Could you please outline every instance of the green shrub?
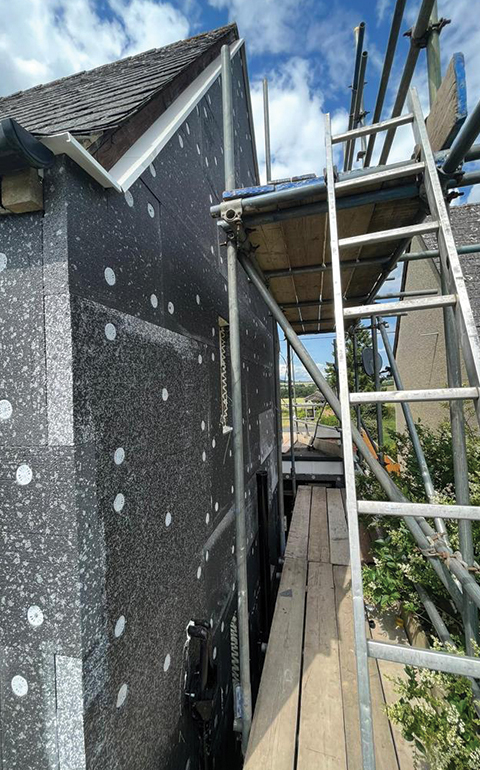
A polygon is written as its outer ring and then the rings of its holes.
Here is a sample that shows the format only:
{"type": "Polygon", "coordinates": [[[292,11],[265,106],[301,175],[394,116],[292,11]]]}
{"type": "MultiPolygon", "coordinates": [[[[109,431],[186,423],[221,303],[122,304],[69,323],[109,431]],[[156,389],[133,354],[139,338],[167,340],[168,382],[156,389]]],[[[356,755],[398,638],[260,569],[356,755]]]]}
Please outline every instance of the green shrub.
{"type": "MultiPolygon", "coordinates": [[[[407,679],[393,679],[400,699],[386,708],[389,718],[400,727],[405,738],[415,744],[415,767],[424,767],[420,761],[427,760],[430,770],[480,770],[480,721],[474,706],[470,683],[466,678],[406,666],[407,679]]],[[[372,547],[374,563],[363,566],[365,599],[383,608],[395,608],[400,600],[406,609],[417,613],[435,646],[441,646],[428,622],[415,589],[415,583],[424,585],[442,615],[457,646],[464,646],[462,621],[454,611],[448,593],[415,543],[403,521],[395,517],[382,517],[377,520],[364,516],[365,524],[376,529],[377,535],[372,547]]],[[[454,503],[453,457],[450,425],[444,423],[435,431],[419,423],[417,428],[439,502],[450,504],[454,503]]],[[[414,502],[426,502],[426,497],[417,462],[408,434],[393,433],[403,469],[395,480],[408,499],[414,502]]],[[[467,434],[468,472],[471,504],[480,505],[480,438],[470,430],[467,434]]],[[[358,476],[358,497],[365,499],[385,500],[385,493],[371,476],[358,476]]],[[[459,548],[457,522],[446,520],[446,526],[453,552],[459,548]]],[[[480,523],[472,522],[475,559],[480,560],[480,523]]]]}
{"type": "Polygon", "coordinates": [[[424,767],[422,761],[427,760],[430,770],[478,770],[480,766],[480,738],[479,733],[480,721],[473,705],[470,683],[466,678],[429,670],[405,666],[406,678],[393,678],[395,689],[400,696],[398,701],[386,707],[387,714],[390,720],[399,726],[405,739],[414,743],[414,756],[415,768],[424,767]]]}

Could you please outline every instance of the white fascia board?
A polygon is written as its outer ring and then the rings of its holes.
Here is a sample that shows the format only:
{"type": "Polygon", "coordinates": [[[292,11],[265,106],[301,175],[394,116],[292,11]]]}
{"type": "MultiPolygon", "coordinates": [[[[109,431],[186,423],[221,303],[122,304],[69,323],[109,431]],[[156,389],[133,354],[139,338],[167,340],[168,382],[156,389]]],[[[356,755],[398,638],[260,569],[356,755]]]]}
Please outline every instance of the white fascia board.
{"type": "Polygon", "coordinates": [[[122,187],[110,173],[68,132],[61,133],[42,138],[40,141],[56,155],[66,154],[100,184],[103,188],[113,188],[118,192],[123,192],[122,187]]]}
{"type": "Polygon", "coordinates": [[[251,93],[247,59],[246,50],[246,46],[244,45],[241,52],[243,63],[243,69],[244,85],[247,102],[248,112],[248,117],[250,128],[250,132],[253,149],[253,155],[256,177],[256,183],[260,186],[260,177],[258,161],[258,156],[255,132],[254,123],[254,119],[251,98],[251,93]]]}
{"type": "MultiPolygon", "coordinates": [[[[221,73],[221,56],[219,56],[193,81],[165,111],[125,153],[110,170],[110,174],[123,190],[127,190],[133,184],[159,153],[210,88],[221,73]]],[[[230,55],[232,59],[243,45],[245,40],[241,39],[230,46],[230,55]]]]}

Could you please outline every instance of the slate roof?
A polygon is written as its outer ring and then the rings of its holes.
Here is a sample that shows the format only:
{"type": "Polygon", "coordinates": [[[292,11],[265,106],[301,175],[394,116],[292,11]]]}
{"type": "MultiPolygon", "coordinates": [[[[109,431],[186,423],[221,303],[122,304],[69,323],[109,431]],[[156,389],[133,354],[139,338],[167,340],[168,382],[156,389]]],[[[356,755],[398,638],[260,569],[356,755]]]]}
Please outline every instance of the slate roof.
{"type": "MultiPolygon", "coordinates": [[[[480,204],[464,204],[450,207],[451,223],[452,230],[457,246],[478,243],[480,240],[480,204]]],[[[422,237],[429,249],[437,249],[436,236],[431,234],[424,234],[422,237]]],[[[431,221],[431,217],[428,217],[426,221],[431,221]]]]}
{"type": "Polygon", "coordinates": [[[40,136],[66,131],[76,134],[94,133],[116,128],[128,118],[142,108],[150,99],[161,91],[213,46],[238,39],[238,31],[235,23],[158,49],[152,50],[48,83],[0,99],[0,118],[13,117],[26,129],[40,136]]]}
{"type": "MultiPolygon", "coordinates": [[[[480,204],[476,203],[453,206],[449,207],[452,232],[457,247],[480,242],[480,204]]],[[[460,254],[459,258],[465,280],[465,284],[468,292],[477,329],[480,335],[480,252],[468,254],[460,254]]],[[[418,240],[422,240],[426,249],[436,250],[438,246],[436,235],[425,233],[418,240]]],[[[394,352],[396,352],[399,341],[401,318],[399,318],[396,327],[395,333],[394,352]]],[[[403,273],[401,290],[405,289],[407,274],[410,263],[406,262],[403,273]]],[[[440,257],[434,257],[433,261],[440,272],[440,257]]],[[[428,216],[425,221],[432,221],[432,217],[428,216]]],[[[415,288],[423,288],[419,286],[415,288]]]]}

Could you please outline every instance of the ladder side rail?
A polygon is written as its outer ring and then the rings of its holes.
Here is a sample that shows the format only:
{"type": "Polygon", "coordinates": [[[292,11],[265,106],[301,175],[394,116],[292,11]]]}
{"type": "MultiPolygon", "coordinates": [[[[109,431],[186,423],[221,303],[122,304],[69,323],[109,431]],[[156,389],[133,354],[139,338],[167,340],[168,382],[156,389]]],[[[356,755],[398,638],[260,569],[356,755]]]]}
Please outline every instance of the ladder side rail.
{"type": "MultiPolygon", "coordinates": [[[[477,381],[480,373],[480,345],[461,266],[452,232],[449,213],[444,198],[444,193],[434,161],[417,93],[412,89],[409,100],[413,107],[414,120],[413,125],[414,135],[420,146],[425,168],[425,187],[430,210],[439,223],[438,244],[440,254],[443,292],[449,291],[452,286],[458,295],[458,301],[454,309],[445,308],[444,317],[448,378],[449,386],[459,387],[462,379],[459,343],[462,350],[469,380],[477,381]]],[[[454,466],[455,494],[457,502],[464,505],[470,502],[464,413],[462,404],[450,404],[450,414],[454,466]]],[[[475,654],[475,643],[479,640],[478,610],[466,594],[464,598],[463,618],[467,654],[475,654]]],[[[458,524],[459,544],[463,559],[470,568],[474,563],[474,554],[471,521],[460,520],[458,524]]],[[[480,425],[480,400],[477,399],[475,406],[478,421],[480,425]]]]}
{"type": "MultiPolygon", "coordinates": [[[[451,286],[447,289],[458,296],[455,308],[455,316],[468,378],[471,385],[476,387],[480,386],[480,343],[455,243],[439,177],[430,145],[416,89],[412,88],[409,94],[409,107],[414,116],[413,128],[415,139],[422,151],[422,159],[425,164],[425,188],[432,216],[440,225],[438,233],[438,244],[442,265],[449,274],[451,286]]],[[[476,405],[477,418],[480,425],[480,399],[476,405]]]]}
{"type": "Polygon", "coordinates": [[[360,726],[363,763],[364,770],[375,770],[375,761],[367,641],[365,626],[365,614],[363,590],[359,528],[357,510],[353,446],[344,323],[340,260],[336,211],[334,169],[330,117],[328,113],[325,117],[325,137],[328,209],[335,321],[337,348],[338,374],[346,496],[346,502],[349,536],[356,661],[357,670],[360,726]]]}

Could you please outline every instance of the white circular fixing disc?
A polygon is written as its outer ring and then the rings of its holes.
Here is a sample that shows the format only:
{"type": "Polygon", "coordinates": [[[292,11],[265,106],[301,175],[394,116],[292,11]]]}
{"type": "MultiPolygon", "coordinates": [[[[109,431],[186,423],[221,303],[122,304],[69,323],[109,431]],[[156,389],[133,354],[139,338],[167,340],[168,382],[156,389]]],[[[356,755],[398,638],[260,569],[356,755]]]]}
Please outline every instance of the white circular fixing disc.
{"type": "Polygon", "coordinates": [[[27,613],[27,619],[31,626],[35,627],[39,627],[43,624],[44,620],[44,614],[41,608],[37,605],[33,605],[28,608],[27,613]]]}
{"type": "Polygon", "coordinates": [[[14,694],[18,697],[24,697],[28,692],[28,682],[22,675],[17,675],[12,678],[11,683],[11,687],[14,694]]]}
{"type": "Polygon", "coordinates": [[[6,420],[10,418],[12,414],[13,410],[12,404],[8,400],[4,399],[0,401],[0,420],[6,420]]]}
{"type": "Polygon", "coordinates": [[[33,476],[33,472],[30,466],[26,464],[21,464],[16,471],[16,480],[19,485],[25,485],[29,484],[32,480],[33,476]]]}

